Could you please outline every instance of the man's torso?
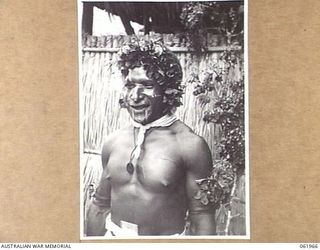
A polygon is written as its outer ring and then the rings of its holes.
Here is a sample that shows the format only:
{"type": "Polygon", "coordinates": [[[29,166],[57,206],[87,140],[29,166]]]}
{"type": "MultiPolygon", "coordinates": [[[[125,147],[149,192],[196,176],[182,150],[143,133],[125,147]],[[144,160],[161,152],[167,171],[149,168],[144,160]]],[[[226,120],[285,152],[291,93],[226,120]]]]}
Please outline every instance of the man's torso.
{"type": "Polygon", "coordinates": [[[121,225],[121,220],[137,224],[139,229],[139,234],[145,234],[168,235],[178,233],[183,231],[185,223],[185,215],[187,207],[187,203],[185,187],[185,168],[180,150],[181,138],[186,133],[190,133],[188,128],[182,123],[178,121],[169,128],[151,128],[146,133],[140,156],[138,161],[133,160],[134,170],[132,174],[128,172],[126,166],[130,159],[130,155],[134,147],[134,141],[138,130],[132,128],[124,129],[114,142],[112,148],[106,168],[108,178],[111,183],[111,209],[112,219],[116,224],[121,225]]]}

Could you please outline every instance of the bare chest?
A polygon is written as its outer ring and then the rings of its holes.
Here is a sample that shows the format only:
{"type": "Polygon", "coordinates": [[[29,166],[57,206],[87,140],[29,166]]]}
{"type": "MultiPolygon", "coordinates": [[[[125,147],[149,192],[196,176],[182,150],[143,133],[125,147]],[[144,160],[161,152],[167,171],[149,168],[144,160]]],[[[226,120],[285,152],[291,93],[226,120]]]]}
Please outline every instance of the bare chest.
{"type": "Polygon", "coordinates": [[[111,183],[113,188],[122,188],[128,186],[135,187],[139,187],[150,190],[152,192],[168,192],[176,187],[176,185],[180,184],[184,177],[183,165],[182,167],[179,151],[179,148],[173,136],[167,133],[160,133],[147,135],[142,147],[141,153],[138,159],[134,158],[132,162],[133,166],[132,172],[128,171],[128,164],[130,160],[130,156],[134,146],[134,136],[125,138],[121,143],[117,143],[110,156],[107,166],[111,183]]]}

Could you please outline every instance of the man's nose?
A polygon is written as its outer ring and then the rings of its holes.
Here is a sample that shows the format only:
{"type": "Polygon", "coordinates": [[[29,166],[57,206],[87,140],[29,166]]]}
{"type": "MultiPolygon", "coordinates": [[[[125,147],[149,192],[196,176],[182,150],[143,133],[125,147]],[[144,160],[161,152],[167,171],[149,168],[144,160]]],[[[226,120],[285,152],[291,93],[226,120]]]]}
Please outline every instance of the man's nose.
{"type": "Polygon", "coordinates": [[[130,99],[136,102],[140,100],[142,97],[142,89],[140,87],[136,87],[132,89],[130,93],[130,99]]]}

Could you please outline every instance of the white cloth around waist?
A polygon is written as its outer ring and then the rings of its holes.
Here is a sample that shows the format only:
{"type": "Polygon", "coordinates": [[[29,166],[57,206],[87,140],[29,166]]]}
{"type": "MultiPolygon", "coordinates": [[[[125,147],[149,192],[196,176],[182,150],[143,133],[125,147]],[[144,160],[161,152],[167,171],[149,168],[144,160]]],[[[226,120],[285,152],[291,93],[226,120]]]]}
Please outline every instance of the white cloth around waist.
{"type": "Polygon", "coordinates": [[[106,218],[105,225],[105,229],[107,229],[105,236],[138,236],[138,231],[131,230],[127,228],[123,228],[114,223],[111,219],[111,214],[109,214],[106,218]]]}
{"type": "MultiPolygon", "coordinates": [[[[134,230],[131,230],[127,228],[123,228],[114,223],[111,219],[111,215],[109,212],[109,214],[106,218],[105,225],[105,229],[107,229],[107,231],[105,235],[105,237],[109,238],[117,236],[124,237],[130,237],[139,236],[138,232],[134,230]]],[[[179,234],[179,233],[171,235],[168,236],[184,236],[186,231],[185,228],[183,232],[179,234]]]]}

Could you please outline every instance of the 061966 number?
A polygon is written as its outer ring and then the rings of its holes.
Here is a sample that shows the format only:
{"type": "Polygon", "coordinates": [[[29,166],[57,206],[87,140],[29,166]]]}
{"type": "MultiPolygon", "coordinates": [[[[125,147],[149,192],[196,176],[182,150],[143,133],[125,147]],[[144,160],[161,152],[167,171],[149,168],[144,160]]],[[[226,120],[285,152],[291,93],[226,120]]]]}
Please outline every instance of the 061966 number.
{"type": "Polygon", "coordinates": [[[317,249],[318,248],[318,244],[314,243],[311,243],[307,244],[300,244],[300,248],[305,249],[317,249]]]}

